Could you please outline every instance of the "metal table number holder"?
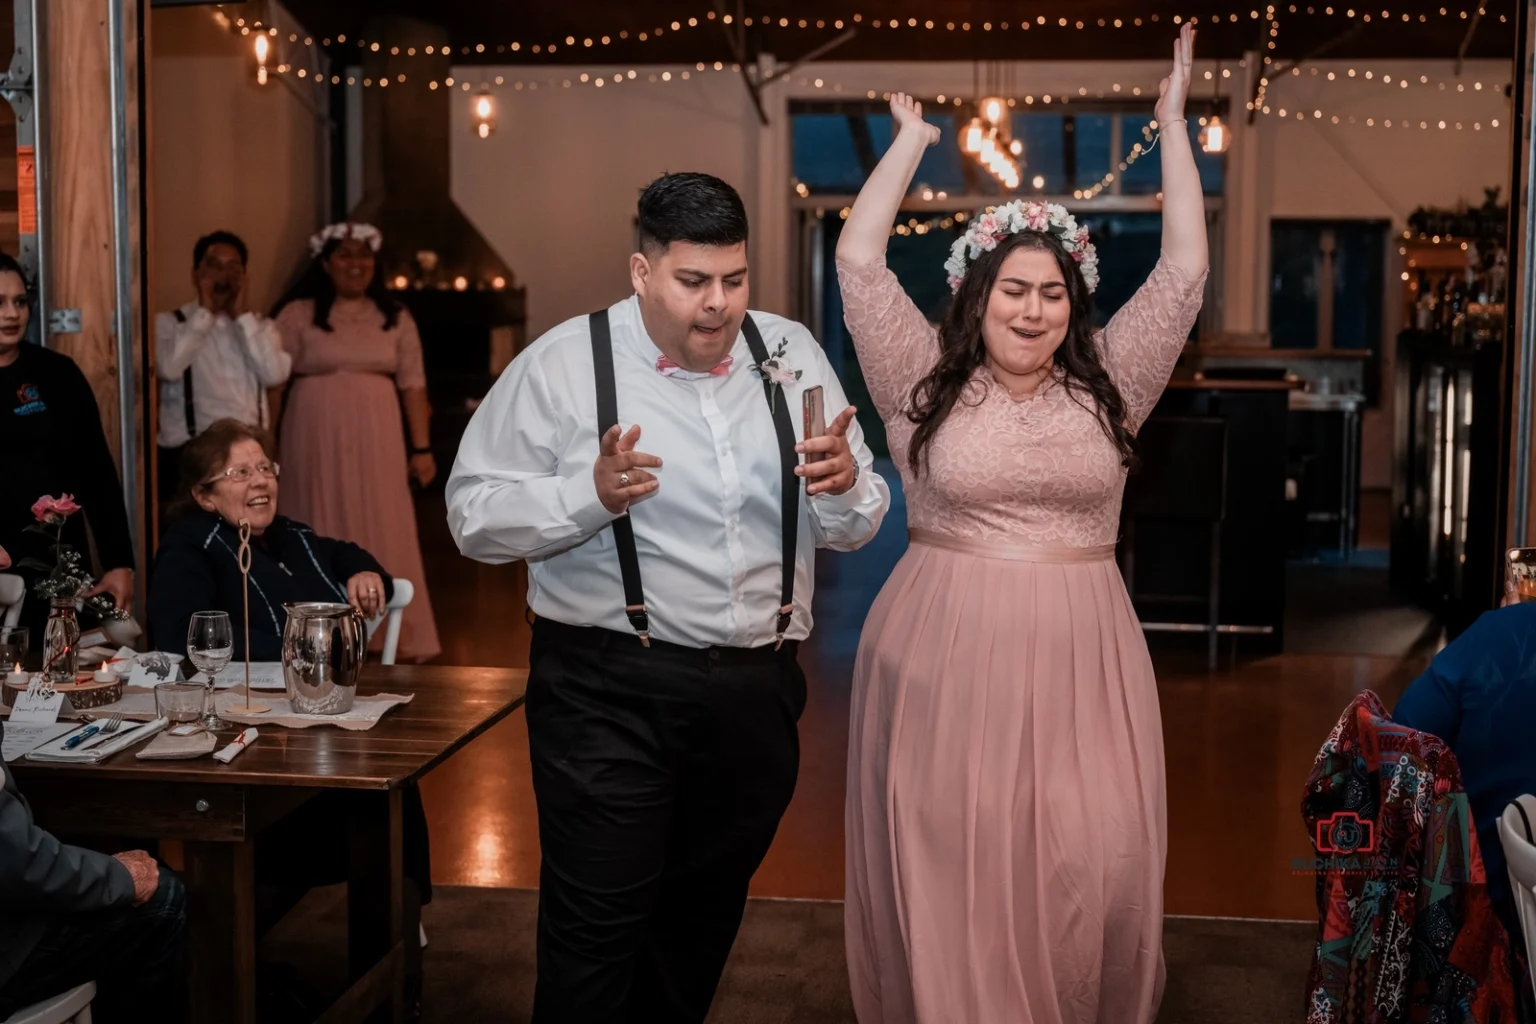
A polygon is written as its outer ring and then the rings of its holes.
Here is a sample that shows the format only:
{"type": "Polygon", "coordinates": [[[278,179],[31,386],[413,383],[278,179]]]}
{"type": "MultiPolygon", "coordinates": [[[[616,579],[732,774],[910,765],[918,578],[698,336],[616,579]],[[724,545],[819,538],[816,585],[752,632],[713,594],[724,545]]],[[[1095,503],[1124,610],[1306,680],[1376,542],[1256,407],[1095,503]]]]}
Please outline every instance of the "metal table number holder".
{"type": "Polygon", "coordinates": [[[249,591],[249,574],[251,566],[251,553],[250,546],[251,526],[248,520],[242,518],[239,522],[239,538],[238,563],[242,576],[243,587],[242,594],[245,646],[245,706],[239,712],[243,714],[262,714],[270,711],[272,706],[262,703],[253,703],[251,699],[250,660],[249,591]]]}

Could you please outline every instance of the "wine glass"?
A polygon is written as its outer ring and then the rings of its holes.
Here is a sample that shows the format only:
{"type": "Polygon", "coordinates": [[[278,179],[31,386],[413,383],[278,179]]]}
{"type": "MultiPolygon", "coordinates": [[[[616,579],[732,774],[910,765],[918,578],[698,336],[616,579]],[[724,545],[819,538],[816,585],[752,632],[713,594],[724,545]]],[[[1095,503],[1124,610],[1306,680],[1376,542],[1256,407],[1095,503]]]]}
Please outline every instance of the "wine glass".
{"type": "Polygon", "coordinates": [[[194,614],[190,623],[187,643],[189,658],[196,668],[206,674],[206,712],[202,720],[205,730],[212,732],[229,728],[228,724],[217,716],[214,697],[217,675],[227,667],[233,657],[233,632],[229,615],[221,611],[201,611],[194,614]]]}

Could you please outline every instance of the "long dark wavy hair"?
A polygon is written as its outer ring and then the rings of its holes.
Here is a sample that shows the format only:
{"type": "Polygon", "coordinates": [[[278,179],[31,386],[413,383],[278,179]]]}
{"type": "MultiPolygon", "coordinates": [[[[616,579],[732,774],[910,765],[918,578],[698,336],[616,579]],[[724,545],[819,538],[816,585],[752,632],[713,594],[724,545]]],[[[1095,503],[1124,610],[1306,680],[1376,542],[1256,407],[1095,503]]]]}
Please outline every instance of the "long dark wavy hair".
{"type": "Polygon", "coordinates": [[[1023,248],[1047,252],[1054,257],[1065,279],[1071,311],[1066,336],[1054,354],[1053,381],[1067,388],[1077,403],[1095,414],[1104,432],[1120,454],[1123,466],[1134,467],[1136,449],[1134,436],[1126,425],[1125,400],[1101,363],[1093,336],[1091,295],[1077,263],[1054,236],[1037,231],[1021,231],[1008,236],[970,265],[939,329],[940,356],[933,369],[912,388],[907,416],[916,426],[907,458],[914,474],[920,475],[927,466],[928,454],[940,428],[958,402],[974,404],[967,394],[975,370],[986,362],[983,328],[988,302],[1002,264],[1010,253],[1023,248]]]}
{"type": "MultiPolygon", "coordinates": [[[[290,302],[302,299],[312,299],[314,303],[313,324],[328,332],[332,330],[329,320],[329,314],[337,296],[335,285],[324,265],[344,240],[334,238],[328,240],[302,276],[283,296],[274,308],[274,315],[290,302]]],[[[384,275],[380,269],[382,262],[375,253],[375,272],[366,290],[366,296],[372,300],[384,318],[384,329],[389,330],[397,325],[402,305],[390,295],[384,285],[384,275]]]]}

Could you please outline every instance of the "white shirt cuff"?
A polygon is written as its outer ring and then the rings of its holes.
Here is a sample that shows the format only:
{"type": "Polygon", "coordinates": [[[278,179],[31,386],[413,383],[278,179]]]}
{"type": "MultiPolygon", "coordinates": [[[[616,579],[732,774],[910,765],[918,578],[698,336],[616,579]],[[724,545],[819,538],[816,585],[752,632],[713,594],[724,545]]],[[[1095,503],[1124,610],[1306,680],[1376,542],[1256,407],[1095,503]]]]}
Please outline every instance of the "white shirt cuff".
{"type": "Polygon", "coordinates": [[[235,322],[247,337],[253,336],[261,327],[261,321],[254,312],[248,311],[239,316],[235,322]]]}
{"type": "Polygon", "coordinates": [[[567,516],[585,534],[594,533],[612,521],[617,517],[602,504],[597,493],[594,476],[591,471],[581,471],[565,480],[561,488],[561,500],[567,516]]]}
{"type": "Polygon", "coordinates": [[[861,467],[860,476],[847,491],[837,495],[822,493],[810,496],[812,502],[829,510],[839,513],[851,512],[868,499],[871,471],[861,467]]]}

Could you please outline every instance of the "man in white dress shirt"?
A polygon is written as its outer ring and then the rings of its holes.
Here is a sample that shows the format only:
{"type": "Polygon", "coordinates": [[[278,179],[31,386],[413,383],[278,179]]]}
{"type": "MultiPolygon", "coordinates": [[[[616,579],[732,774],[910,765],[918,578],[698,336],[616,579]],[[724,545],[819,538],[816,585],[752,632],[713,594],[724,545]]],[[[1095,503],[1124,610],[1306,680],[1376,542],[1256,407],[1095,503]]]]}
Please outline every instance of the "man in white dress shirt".
{"type": "Polygon", "coordinates": [[[526,706],[542,853],[535,1022],[703,1021],[741,920],[749,885],[793,792],[798,766],[797,722],[807,695],[795,651],[809,631],[815,548],[855,549],[876,533],[890,498],[824,353],[805,326],[771,314],[748,311],[747,217],[736,190],[707,174],[675,174],[653,182],[639,199],[640,252],[630,257],[633,296],[598,314],[571,319],[541,337],[509,365],[471,420],[447,485],[448,523],[463,554],[490,563],[527,559],[534,626],[526,706]],[[826,409],[841,410],[822,436],[803,438],[802,394],[823,387],[826,409]]]}
{"type": "Polygon", "coordinates": [[[175,310],[157,314],[155,324],[157,376],[160,380],[158,492],[163,503],[175,497],[178,480],[177,463],[182,446],[218,419],[231,418],[261,428],[268,428],[267,389],[286,383],[292,365],[274,321],[248,310],[246,295],[248,249],[242,239],[227,231],[216,231],[199,239],[194,247],[192,281],[198,298],[175,310]]]}

